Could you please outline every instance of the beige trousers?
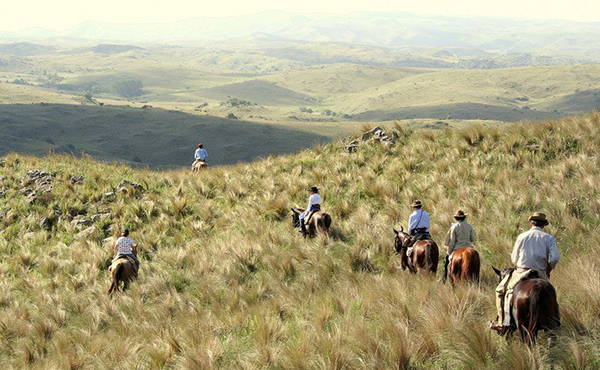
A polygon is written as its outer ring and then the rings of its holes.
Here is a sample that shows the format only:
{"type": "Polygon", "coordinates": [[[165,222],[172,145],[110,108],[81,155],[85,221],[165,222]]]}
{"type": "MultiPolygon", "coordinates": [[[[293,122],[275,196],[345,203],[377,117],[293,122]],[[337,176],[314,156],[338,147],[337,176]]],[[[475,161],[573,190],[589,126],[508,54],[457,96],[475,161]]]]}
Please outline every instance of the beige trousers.
{"type": "Polygon", "coordinates": [[[545,271],[536,269],[521,269],[517,269],[510,275],[505,276],[500,282],[496,289],[497,296],[496,297],[496,303],[498,314],[498,323],[500,323],[504,326],[510,326],[511,317],[510,312],[514,289],[515,286],[522,280],[526,278],[535,271],[541,279],[549,280],[545,271]]]}

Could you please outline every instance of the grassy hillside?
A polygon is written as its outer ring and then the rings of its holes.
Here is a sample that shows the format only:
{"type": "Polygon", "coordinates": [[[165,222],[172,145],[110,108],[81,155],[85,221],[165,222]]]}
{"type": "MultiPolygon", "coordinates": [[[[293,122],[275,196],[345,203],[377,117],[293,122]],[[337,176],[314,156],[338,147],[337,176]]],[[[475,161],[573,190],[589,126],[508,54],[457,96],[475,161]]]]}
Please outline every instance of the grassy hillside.
{"type": "Polygon", "coordinates": [[[0,367],[6,369],[88,369],[111,368],[176,369],[549,369],[552,360],[556,369],[595,369],[600,367],[600,264],[599,171],[600,114],[578,118],[498,128],[411,132],[399,128],[399,145],[387,150],[374,143],[363,144],[355,154],[344,154],[342,141],[289,156],[271,157],[254,163],[211,169],[197,176],[184,172],[149,172],[66,157],[34,158],[9,154],[1,163],[0,232],[0,341],[0,367]],[[530,350],[517,341],[507,342],[486,329],[486,321],[494,316],[495,277],[490,266],[508,267],[512,242],[526,226],[527,215],[536,210],[547,212],[551,222],[548,230],[556,236],[563,258],[552,275],[562,313],[563,325],[556,348],[540,345],[530,350]],[[392,252],[392,227],[406,223],[410,199],[421,198],[432,215],[432,234],[440,242],[457,207],[465,209],[481,240],[476,245],[483,258],[482,282],[478,285],[445,286],[430,278],[398,271],[399,259],[392,252]],[[122,227],[128,227],[141,249],[142,273],[129,292],[112,298],[106,297],[111,242],[122,227]],[[306,187],[314,184],[323,188],[324,207],[333,217],[333,238],[304,240],[291,228],[288,209],[306,202],[306,187]],[[54,187],[30,204],[21,192],[28,169],[46,169],[54,174],[54,187]],[[109,194],[123,178],[143,184],[144,190],[109,194]],[[71,176],[85,176],[83,184],[71,185],[71,176]]]}

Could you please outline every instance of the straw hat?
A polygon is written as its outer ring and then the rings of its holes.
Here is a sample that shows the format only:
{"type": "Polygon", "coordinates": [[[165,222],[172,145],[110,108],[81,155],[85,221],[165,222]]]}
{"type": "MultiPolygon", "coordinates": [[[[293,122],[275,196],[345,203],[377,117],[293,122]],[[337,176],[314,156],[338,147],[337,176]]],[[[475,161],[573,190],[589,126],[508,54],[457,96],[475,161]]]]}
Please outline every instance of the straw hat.
{"type": "Polygon", "coordinates": [[[457,210],[453,217],[456,218],[465,218],[467,215],[464,211],[459,209],[460,210],[457,210]]]}
{"type": "Polygon", "coordinates": [[[536,212],[531,216],[529,217],[529,221],[537,221],[545,223],[547,226],[549,223],[545,214],[544,213],[536,212]]]}
{"type": "Polygon", "coordinates": [[[421,207],[422,205],[422,204],[421,200],[414,200],[412,204],[411,203],[411,207],[421,207]]]}

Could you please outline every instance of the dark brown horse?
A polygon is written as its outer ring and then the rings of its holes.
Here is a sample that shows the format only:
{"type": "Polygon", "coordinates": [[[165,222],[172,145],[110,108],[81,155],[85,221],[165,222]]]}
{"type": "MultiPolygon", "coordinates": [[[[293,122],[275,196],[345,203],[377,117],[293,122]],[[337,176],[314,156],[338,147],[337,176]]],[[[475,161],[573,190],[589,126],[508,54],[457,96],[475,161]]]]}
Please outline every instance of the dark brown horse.
{"type": "MultiPolygon", "coordinates": [[[[306,232],[304,235],[305,238],[308,235],[314,236],[318,233],[323,233],[327,237],[329,236],[329,232],[332,221],[331,217],[326,213],[322,211],[317,211],[319,212],[314,212],[310,219],[304,221],[308,223],[306,223],[306,232]]],[[[292,223],[293,227],[298,228],[300,227],[300,216],[304,211],[304,209],[296,208],[292,208],[291,217],[292,215],[292,223]]]]}
{"type": "MultiPolygon", "coordinates": [[[[540,330],[549,330],[553,336],[552,330],[560,327],[560,315],[556,292],[551,283],[544,279],[534,278],[521,281],[514,287],[511,305],[511,324],[506,333],[508,337],[518,329],[522,341],[530,345],[536,342],[537,335],[540,330]]],[[[515,269],[504,269],[502,272],[493,267],[500,281],[515,269]]]]}
{"type": "Polygon", "coordinates": [[[407,267],[411,273],[415,273],[419,272],[436,274],[438,265],[439,255],[439,250],[437,244],[432,240],[425,240],[415,241],[411,239],[409,235],[405,233],[403,227],[400,232],[394,229],[395,235],[395,252],[401,254],[401,266],[404,271],[407,267]],[[407,255],[407,250],[411,247],[413,248],[410,258],[407,255]]]}
{"type": "Polygon", "coordinates": [[[120,258],[114,261],[113,261],[109,269],[111,273],[111,284],[107,294],[110,294],[115,291],[119,291],[119,287],[121,282],[123,283],[123,291],[127,290],[131,281],[134,279],[136,274],[134,265],[126,258],[120,258]]]}
{"type": "Polygon", "coordinates": [[[453,252],[448,268],[448,278],[451,284],[455,284],[462,281],[479,282],[480,270],[480,259],[479,254],[474,248],[461,248],[453,252]]]}

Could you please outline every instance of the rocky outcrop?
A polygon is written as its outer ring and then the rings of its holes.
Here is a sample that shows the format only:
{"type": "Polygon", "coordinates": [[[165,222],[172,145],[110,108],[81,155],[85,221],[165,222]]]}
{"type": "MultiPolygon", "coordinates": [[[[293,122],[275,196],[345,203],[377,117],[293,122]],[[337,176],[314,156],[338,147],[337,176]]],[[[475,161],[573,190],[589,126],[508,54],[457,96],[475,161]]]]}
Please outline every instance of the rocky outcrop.
{"type": "Polygon", "coordinates": [[[131,189],[135,190],[133,191],[138,191],[140,192],[144,190],[141,184],[134,183],[128,180],[124,179],[117,186],[117,191],[120,192],[128,192],[130,188],[131,189]]]}
{"type": "Polygon", "coordinates": [[[81,184],[84,182],[85,178],[82,176],[72,176],[70,179],[70,181],[72,185],[81,184]]]}
{"type": "Polygon", "coordinates": [[[20,189],[19,193],[27,197],[27,201],[29,204],[33,204],[41,198],[46,199],[50,199],[52,196],[51,192],[54,185],[54,174],[44,170],[35,169],[27,172],[24,177],[23,182],[23,188],[20,189]]]}
{"type": "Polygon", "coordinates": [[[393,147],[399,139],[399,135],[397,131],[393,130],[389,133],[380,127],[376,127],[362,134],[360,138],[353,140],[346,145],[345,149],[348,153],[352,153],[357,151],[359,147],[362,142],[374,141],[379,143],[387,147],[393,147]]]}

